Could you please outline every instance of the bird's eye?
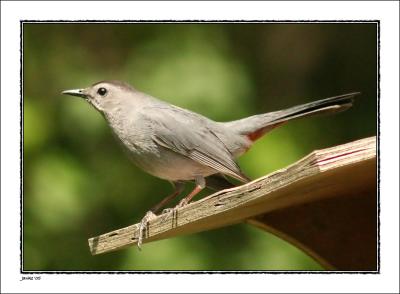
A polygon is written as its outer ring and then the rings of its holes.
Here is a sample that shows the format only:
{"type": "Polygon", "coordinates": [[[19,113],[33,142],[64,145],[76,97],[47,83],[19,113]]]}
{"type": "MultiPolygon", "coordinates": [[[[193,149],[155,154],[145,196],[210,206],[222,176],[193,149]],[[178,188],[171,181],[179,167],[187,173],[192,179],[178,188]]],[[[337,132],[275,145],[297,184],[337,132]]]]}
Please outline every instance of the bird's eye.
{"type": "Polygon", "coordinates": [[[105,96],[107,92],[108,91],[104,88],[102,87],[98,89],[97,93],[101,96],[105,96]]]}

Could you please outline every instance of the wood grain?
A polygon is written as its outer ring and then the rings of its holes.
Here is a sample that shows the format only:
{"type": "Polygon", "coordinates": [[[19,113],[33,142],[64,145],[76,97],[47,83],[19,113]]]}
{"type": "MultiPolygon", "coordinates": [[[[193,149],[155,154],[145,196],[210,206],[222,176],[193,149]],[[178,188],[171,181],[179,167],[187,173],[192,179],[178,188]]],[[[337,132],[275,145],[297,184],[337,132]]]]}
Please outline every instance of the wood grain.
{"type": "MultiPolygon", "coordinates": [[[[337,268],[330,258],[323,258],[324,252],[310,250],[310,244],[301,239],[296,233],[300,230],[307,231],[307,225],[284,229],[284,220],[275,213],[317,203],[323,200],[345,197],[351,195],[377,195],[370,191],[376,191],[376,137],[371,137],[349,143],[321,150],[317,150],[295,163],[285,168],[241,186],[221,191],[178,209],[173,213],[161,215],[149,222],[144,243],[176,236],[218,228],[245,221],[274,233],[299,247],[315,258],[327,268],[337,268]]],[[[90,251],[94,255],[122,249],[137,244],[139,223],[88,239],[90,251]]]]}

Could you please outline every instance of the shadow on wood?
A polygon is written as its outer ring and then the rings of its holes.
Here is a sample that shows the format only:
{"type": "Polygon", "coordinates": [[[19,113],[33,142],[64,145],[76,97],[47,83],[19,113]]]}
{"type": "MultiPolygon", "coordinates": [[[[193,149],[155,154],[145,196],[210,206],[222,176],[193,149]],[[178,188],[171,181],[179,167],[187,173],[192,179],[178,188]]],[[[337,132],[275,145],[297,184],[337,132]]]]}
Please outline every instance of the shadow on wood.
{"type": "Polygon", "coordinates": [[[336,176],[335,182],[342,187],[349,187],[343,181],[357,183],[351,189],[340,191],[315,201],[285,208],[261,215],[247,221],[249,223],[274,234],[279,237],[288,241],[308,254],[320,263],[324,268],[334,270],[351,270],[358,271],[362,270],[377,271],[377,210],[375,161],[368,161],[369,167],[363,164],[349,168],[347,173],[343,172],[336,176]]]}
{"type": "MultiPolygon", "coordinates": [[[[376,137],[371,137],[335,147],[315,151],[299,161],[285,168],[241,186],[221,191],[178,209],[172,214],[161,215],[149,222],[144,242],[148,242],[217,228],[245,221],[272,233],[290,242],[312,256],[327,269],[348,270],[376,270],[377,247],[376,157],[376,137]]],[[[139,223],[89,239],[89,246],[92,254],[99,254],[122,249],[137,243],[139,223]]]]}

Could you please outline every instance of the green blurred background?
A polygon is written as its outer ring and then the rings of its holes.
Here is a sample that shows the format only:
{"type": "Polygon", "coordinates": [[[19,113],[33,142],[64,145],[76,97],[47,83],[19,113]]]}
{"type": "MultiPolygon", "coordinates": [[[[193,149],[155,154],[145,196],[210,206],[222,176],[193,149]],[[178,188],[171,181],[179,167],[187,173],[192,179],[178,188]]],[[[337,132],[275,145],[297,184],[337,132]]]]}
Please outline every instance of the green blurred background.
{"type": "Polygon", "coordinates": [[[103,118],[83,100],[60,95],[61,90],[85,87],[103,79],[120,79],[132,84],[138,89],[177,105],[193,110],[218,121],[232,120],[259,113],[271,111],[318,99],[354,91],[362,92],[353,109],[337,115],[296,121],[273,131],[262,139],[239,160],[242,170],[252,178],[256,178],[292,163],[315,149],[323,148],[376,134],[376,99],[377,59],[376,25],[351,23],[317,24],[252,24],[248,23],[188,24],[153,24],[25,23],[23,28],[24,183],[23,270],[320,270],[320,266],[308,256],[289,244],[256,228],[243,224],[206,232],[145,244],[141,252],[134,248],[98,256],[90,256],[86,240],[90,237],[138,222],[148,209],[172,191],[169,183],[146,174],[132,165],[112,135],[103,118]]]}

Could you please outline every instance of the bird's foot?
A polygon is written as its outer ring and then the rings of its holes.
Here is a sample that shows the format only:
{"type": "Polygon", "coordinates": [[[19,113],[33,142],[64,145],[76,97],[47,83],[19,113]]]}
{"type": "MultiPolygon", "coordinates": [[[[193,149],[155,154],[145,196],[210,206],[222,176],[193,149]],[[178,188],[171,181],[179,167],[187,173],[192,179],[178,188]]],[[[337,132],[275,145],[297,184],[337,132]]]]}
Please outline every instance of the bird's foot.
{"type": "Polygon", "coordinates": [[[174,208],[166,208],[162,210],[162,214],[171,214],[169,213],[173,212],[174,208]]]}
{"type": "Polygon", "coordinates": [[[179,208],[180,208],[188,204],[187,200],[183,199],[174,207],[172,208],[167,208],[162,211],[162,214],[166,216],[164,216],[162,221],[164,221],[168,219],[168,218],[172,216],[173,220],[177,214],[178,207],[179,208]]]}
{"type": "Polygon", "coordinates": [[[140,223],[139,229],[139,233],[137,245],[139,250],[141,250],[141,246],[143,242],[143,240],[145,233],[145,229],[147,229],[148,222],[153,219],[157,217],[156,216],[152,211],[148,211],[144,217],[142,219],[140,223]]]}
{"type": "Polygon", "coordinates": [[[165,208],[167,209],[163,209],[162,214],[161,212],[162,218],[161,222],[164,222],[169,218],[174,216],[176,212],[176,208],[165,208]]]}
{"type": "MultiPolygon", "coordinates": [[[[140,250],[143,241],[145,229],[147,226],[149,221],[157,217],[152,211],[148,211],[141,221],[139,229],[139,236],[137,245],[140,250]]],[[[166,220],[170,217],[176,215],[177,211],[177,209],[187,205],[188,204],[188,200],[184,198],[174,207],[172,208],[167,208],[163,209],[161,214],[162,218],[161,222],[167,221],[166,220]]]]}
{"type": "Polygon", "coordinates": [[[183,198],[178,204],[175,208],[175,209],[180,208],[186,206],[189,202],[189,200],[185,198],[183,198]]]}

